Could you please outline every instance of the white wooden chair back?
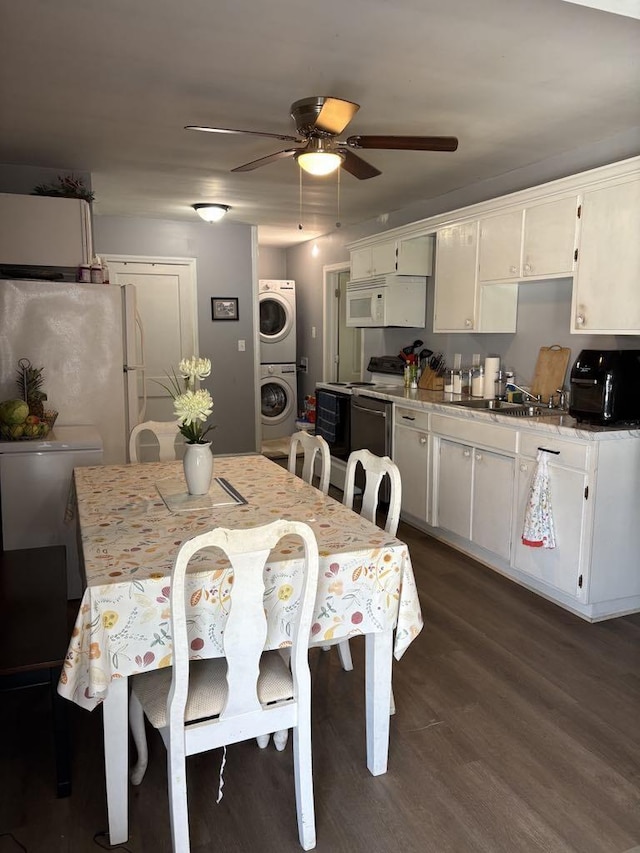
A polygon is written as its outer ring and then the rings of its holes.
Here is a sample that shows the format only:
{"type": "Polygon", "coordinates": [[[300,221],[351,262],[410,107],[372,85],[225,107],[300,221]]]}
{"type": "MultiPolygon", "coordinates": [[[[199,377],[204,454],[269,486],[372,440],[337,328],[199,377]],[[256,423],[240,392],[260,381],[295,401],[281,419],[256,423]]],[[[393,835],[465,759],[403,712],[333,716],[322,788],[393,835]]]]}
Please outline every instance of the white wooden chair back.
{"type": "Polygon", "coordinates": [[[302,473],[302,480],[313,485],[316,455],[320,454],[321,464],[320,478],[318,488],[324,495],[328,494],[330,475],[331,461],[329,447],[325,439],[320,436],[312,435],[305,431],[298,431],[291,436],[288,464],[288,471],[296,475],[298,444],[302,447],[304,453],[302,473]]]}
{"type": "Polygon", "coordinates": [[[133,676],[130,702],[130,726],[139,756],[131,775],[133,784],[140,784],[146,770],[148,755],[144,716],[158,729],[167,749],[170,813],[174,853],[190,853],[186,774],[186,756],[256,737],[260,739],[279,733],[283,749],[288,729],[292,727],[296,806],[300,844],[307,851],[316,845],[311,742],[311,682],[308,661],[308,645],[314,608],[318,573],[318,546],[313,530],[303,522],[278,520],[258,528],[232,530],[219,528],[187,540],[180,548],[173,567],[171,583],[171,628],[174,666],[133,676]],[[227,555],[234,573],[230,608],[223,636],[224,657],[190,661],[186,610],[185,577],[191,558],[204,548],[219,548],[227,555]],[[277,650],[264,652],[268,626],[264,606],[264,568],[270,553],[280,539],[291,534],[301,538],[304,546],[304,561],[299,602],[294,616],[289,668],[277,650]]]}
{"type": "MultiPolygon", "coordinates": [[[[290,664],[294,685],[294,700],[298,699],[301,685],[305,693],[311,688],[308,664],[308,647],[318,576],[318,551],[315,536],[311,528],[303,522],[280,520],[256,528],[232,530],[221,528],[196,536],[182,545],[175,562],[171,581],[171,620],[173,644],[173,679],[167,707],[171,739],[183,728],[189,678],[189,650],[184,581],[189,560],[201,549],[216,547],[226,553],[235,574],[231,590],[231,604],[224,632],[224,651],[228,666],[227,677],[228,691],[226,704],[217,722],[208,723],[222,727],[223,722],[244,714],[242,721],[227,727],[231,740],[222,739],[221,743],[231,743],[262,732],[248,731],[251,724],[250,715],[264,716],[276,711],[274,706],[263,707],[258,700],[257,686],[260,661],[267,637],[267,619],[263,603],[264,589],[264,567],[271,551],[282,537],[293,534],[301,538],[304,545],[306,569],[304,573],[301,596],[293,631],[290,664]]],[[[266,730],[273,731],[282,727],[268,722],[266,730]]],[[[264,729],[265,722],[254,724],[254,728],[264,729]]]]}
{"type": "MultiPolygon", "coordinates": [[[[360,514],[372,523],[377,524],[377,512],[379,500],[379,492],[383,477],[388,474],[391,483],[389,507],[384,528],[387,533],[395,537],[399,522],[401,499],[401,479],[398,467],[389,457],[379,457],[364,449],[351,453],[347,461],[343,502],[348,508],[353,509],[357,465],[361,463],[365,474],[365,483],[360,514]]],[[[353,669],[349,640],[337,641],[339,655],[343,669],[349,671],[353,669]]],[[[322,648],[328,651],[329,645],[322,648]]],[[[392,713],[394,712],[392,698],[392,713]]]]}
{"type": "Polygon", "coordinates": [[[391,486],[389,507],[384,530],[391,535],[396,537],[399,521],[401,502],[401,479],[398,467],[388,456],[378,457],[366,449],[352,452],[348,459],[345,476],[345,487],[343,499],[343,504],[352,509],[354,500],[356,468],[359,462],[365,471],[365,484],[362,501],[361,514],[365,518],[375,524],[379,500],[379,491],[383,476],[388,475],[390,480],[391,486]]]}
{"type": "Polygon", "coordinates": [[[138,446],[138,437],[142,431],[149,431],[153,433],[158,441],[159,449],[159,461],[163,462],[175,460],[176,458],[175,441],[179,433],[177,421],[166,422],[158,421],[146,421],[135,426],[131,431],[129,439],[129,454],[130,462],[135,463],[139,461],[138,446]]]}

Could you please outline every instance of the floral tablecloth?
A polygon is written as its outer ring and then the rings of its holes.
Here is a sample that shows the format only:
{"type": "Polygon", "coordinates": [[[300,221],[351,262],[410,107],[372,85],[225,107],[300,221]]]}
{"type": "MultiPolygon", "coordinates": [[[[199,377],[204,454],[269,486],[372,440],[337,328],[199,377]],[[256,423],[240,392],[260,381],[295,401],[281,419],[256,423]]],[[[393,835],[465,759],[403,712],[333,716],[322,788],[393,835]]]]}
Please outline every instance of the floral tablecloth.
{"type": "MultiPolygon", "coordinates": [[[[396,628],[394,654],[398,660],[422,628],[421,610],[407,546],[261,455],[215,457],[215,476],[223,477],[247,500],[246,504],[172,514],[160,496],[157,483],[183,477],[181,462],[76,468],[74,474],[77,519],[81,536],[86,586],[58,687],[60,694],[90,710],[103,701],[112,679],[171,665],[169,593],[172,563],[182,541],[214,527],[255,527],[280,517],[308,522],[313,529],[320,547],[320,569],[311,644],[322,645],[331,640],[396,628]]],[[[209,657],[222,655],[222,633],[230,602],[231,569],[220,552],[212,551],[196,557],[188,575],[189,629],[192,657],[209,657]]],[[[271,554],[265,572],[265,607],[268,613],[267,649],[285,646],[290,642],[290,619],[298,601],[302,546],[290,536],[271,554]]]]}

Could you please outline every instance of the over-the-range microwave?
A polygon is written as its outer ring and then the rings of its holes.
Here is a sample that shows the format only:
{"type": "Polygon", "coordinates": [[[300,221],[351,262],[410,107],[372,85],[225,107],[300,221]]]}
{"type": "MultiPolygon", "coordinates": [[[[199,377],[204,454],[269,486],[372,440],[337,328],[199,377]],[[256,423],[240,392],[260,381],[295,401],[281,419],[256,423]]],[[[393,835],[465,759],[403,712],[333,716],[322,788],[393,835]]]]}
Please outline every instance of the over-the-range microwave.
{"type": "Polygon", "coordinates": [[[391,326],[424,328],[426,317],[426,277],[390,275],[365,281],[348,282],[346,292],[346,326],[351,327],[380,327],[391,326]]]}

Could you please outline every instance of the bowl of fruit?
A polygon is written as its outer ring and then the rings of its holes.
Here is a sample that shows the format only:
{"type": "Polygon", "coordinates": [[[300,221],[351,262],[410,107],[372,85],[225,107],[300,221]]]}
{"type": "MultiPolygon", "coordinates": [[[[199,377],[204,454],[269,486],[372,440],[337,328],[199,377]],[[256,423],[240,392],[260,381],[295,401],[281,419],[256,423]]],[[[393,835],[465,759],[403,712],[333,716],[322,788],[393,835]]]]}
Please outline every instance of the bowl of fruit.
{"type": "Polygon", "coordinates": [[[50,410],[44,413],[43,417],[30,413],[28,404],[24,400],[14,399],[0,403],[0,440],[29,440],[42,439],[48,435],[57,416],[57,412],[50,410]],[[52,416],[47,419],[47,415],[52,416]]]}

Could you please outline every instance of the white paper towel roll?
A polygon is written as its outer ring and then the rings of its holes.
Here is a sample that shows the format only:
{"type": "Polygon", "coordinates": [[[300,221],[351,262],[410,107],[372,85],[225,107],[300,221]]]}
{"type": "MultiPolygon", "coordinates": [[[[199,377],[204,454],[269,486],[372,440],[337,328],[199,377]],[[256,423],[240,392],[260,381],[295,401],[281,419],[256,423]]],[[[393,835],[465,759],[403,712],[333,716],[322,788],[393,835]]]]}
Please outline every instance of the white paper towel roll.
{"type": "Polygon", "coordinates": [[[495,382],[500,366],[500,357],[485,357],[484,376],[484,389],[483,396],[490,399],[495,397],[495,382]]]}

